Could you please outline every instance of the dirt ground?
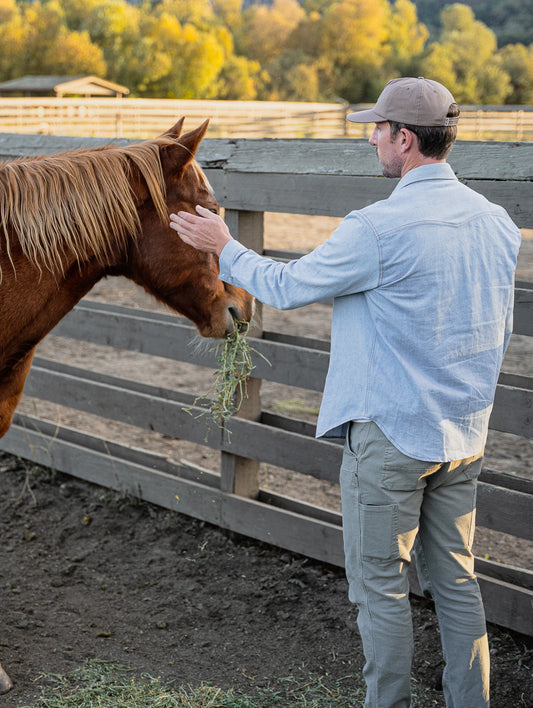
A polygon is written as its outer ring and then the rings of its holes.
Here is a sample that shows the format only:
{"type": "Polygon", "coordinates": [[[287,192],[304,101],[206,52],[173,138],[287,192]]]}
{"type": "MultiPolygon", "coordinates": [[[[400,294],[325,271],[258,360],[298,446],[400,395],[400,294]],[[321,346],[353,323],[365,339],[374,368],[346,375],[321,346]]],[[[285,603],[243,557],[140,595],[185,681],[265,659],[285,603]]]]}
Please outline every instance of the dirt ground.
{"type": "MultiPolygon", "coordinates": [[[[0,584],[2,595],[0,656],[16,685],[12,691],[0,698],[2,708],[26,706],[38,693],[39,672],[66,673],[91,657],[119,663],[179,685],[197,685],[202,681],[252,694],[257,687],[276,686],[281,678],[301,682],[320,676],[325,685],[340,681],[347,689],[361,683],[362,651],[355,624],[356,614],[347,599],[347,585],[342,571],[259,544],[165,510],[139,503],[60,474],[26,465],[9,455],[0,452],[0,584]]],[[[532,706],[533,686],[531,640],[490,628],[493,708],[532,706]]],[[[434,615],[429,603],[412,600],[416,650],[414,677],[423,686],[435,687],[442,672],[442,661],[434,615]]],[[[427,706],[443,706],[442,693],[434,691],[427,706]]]]}
{"type": "MultiPolygon", "coordinates": [[[[15,682],[15,690],[0,699],[0,706],[24,706],[35,693],[39,672],[65,672],[91,657],[120,662],[180,684],[210,682],[247,691],[276,682],[280,678],[311,673],[332,681],[346,677],[347,687],[362,670],[363,659],[343,572],[227,533],[179,515],[128,500],[69,477],[36,468],[0,452],[0,577],[1,609],[0,658],[15,682]]],[[[39,355],[157,385],[205,393],[206,371],[180,363],[48,337],[39,348],[39,355]]],[[[161,452],[175,459],[185,458],[216,471],[219,454],[202,447],[26,398],[20,410],[161,452]]],[[[490,638],[493,661],[493,707],[533,706],[532,641],[491,628],[490,638]]],[[[434,686],[443,669],[435,618],[429,603],[412,600],[417,652],[413,676],[424,685],[434,686]]],[[[261,485],[330,508],[339,508],[338,486],[264,465],[261,469],[261,485]]],[[[315,220],[303,229],[288,215],[268,215],[267,247],[306,250],[327,234],[336,220],[315,220]]],[[[265,308],[264,328],[323,338],[329,335],[329,307],[317,305],[282,314],[265,308]]],[[[531,443],[508,435],[491,434],[485,464],[528,477],[533,476],[531,443]]],[[[533,567],[533,544],[479,528],[475,553],[521,567],[533,567]]],[[[263,407],[314,420],[320,394],[264,383],[262,390],[263,407]]],[[[157,309],[157,305],[128,281],[112,279],[98,284],[89,297],[122,304],[157,309]]],[[[525,337],[514,337],[503,369],[533,375],[532,343],[525,337]]],[[[533,238],[525,238],[517,277],[533,281],[533,238]]],[[[429,705],[444,706],[440,692],[429,705]]]]}

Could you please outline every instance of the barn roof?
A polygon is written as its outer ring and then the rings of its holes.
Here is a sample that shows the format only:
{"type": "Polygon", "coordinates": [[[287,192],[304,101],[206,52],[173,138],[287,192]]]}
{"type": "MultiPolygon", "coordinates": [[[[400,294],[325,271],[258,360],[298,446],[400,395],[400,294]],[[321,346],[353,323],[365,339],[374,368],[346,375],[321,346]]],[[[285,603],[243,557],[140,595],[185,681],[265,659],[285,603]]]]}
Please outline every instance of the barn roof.
{"type": "Polygon", "coordinates": [[[127,87],[93,76],[32,75],[28,75],[0,83],[0,95],[8,93],[22,93],[26,95],[44,95],[52,93],[60,97],[66,94],[76,94],[106,96],[122,96],[130,93],[127,87]]]}

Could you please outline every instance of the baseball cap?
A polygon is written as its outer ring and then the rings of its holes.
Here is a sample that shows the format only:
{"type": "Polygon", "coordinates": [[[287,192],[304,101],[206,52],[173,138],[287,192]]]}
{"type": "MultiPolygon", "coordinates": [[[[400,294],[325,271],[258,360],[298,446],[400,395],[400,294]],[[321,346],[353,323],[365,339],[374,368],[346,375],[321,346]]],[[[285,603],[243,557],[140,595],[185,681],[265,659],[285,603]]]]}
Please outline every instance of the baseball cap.
{"type": "Polygon", "coordinates": [[[450,91],[438,82],[422,77],[404,77],[389,81],[378,98],[374,108],[347,114],[347,120],[358,123],[381,122],[389,120],[415,126],[450,126],[457,125],[458,117],[446,117],[450,107],[455,101],[450,91]]]}

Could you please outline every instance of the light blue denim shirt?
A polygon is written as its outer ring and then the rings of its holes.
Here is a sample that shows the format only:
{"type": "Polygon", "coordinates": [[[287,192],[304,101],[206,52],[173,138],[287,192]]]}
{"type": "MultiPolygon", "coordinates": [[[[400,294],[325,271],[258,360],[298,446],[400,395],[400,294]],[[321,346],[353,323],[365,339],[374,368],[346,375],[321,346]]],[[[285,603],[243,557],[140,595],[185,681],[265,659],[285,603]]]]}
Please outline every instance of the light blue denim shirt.
{"type": "Polygon", "coordinates": [[[413,168],[401,179],[389,198],[348,214],[327,240],[303,258],[284,264],[262,257],[233,240],[225,246],[220,258],[220,279],[244,288],[261,301],[278,309],[290,309],[333,297],[330,362],[317,427],[317,437],[343,437],[350,420],[373,420],[398,449],[413,458],[437,462],[461,459],[478,453],[484,448],[499,370],[512,328],[514,275],[521,234],[504,209],[459,182],[447,162],[413,168]]]}

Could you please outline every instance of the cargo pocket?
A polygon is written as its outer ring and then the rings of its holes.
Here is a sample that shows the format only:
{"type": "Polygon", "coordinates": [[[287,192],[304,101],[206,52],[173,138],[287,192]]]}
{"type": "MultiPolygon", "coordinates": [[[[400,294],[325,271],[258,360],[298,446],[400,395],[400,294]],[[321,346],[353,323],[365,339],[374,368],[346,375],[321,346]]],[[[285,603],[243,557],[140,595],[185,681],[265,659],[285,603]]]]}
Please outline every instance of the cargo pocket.
{"type": "Polygon", "coordinates": [[[381,505],[370,505],[360,504],[361,547],[363,557],[384,560],[397,558],[399,554],[398,539],[398,508],[397,504],[381,505]]]}

